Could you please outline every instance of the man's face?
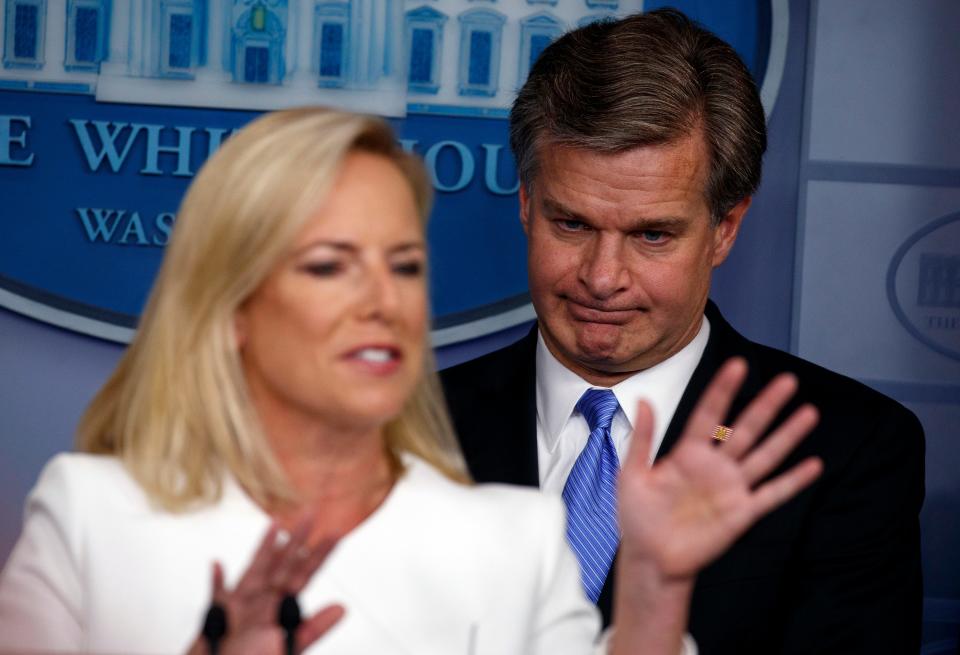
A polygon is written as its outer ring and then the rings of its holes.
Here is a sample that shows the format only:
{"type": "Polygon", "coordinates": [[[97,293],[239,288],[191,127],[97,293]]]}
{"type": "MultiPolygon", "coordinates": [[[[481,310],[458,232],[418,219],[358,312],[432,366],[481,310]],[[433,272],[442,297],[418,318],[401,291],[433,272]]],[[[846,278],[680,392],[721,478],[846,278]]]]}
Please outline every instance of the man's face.
{"type": "Polygon", "coordinates": [[[713,227],[705,195],[709,163],[704,137],[699,131],[666,145],[642,147],[613,155],[549,145],[542,146],[539,155],[540,169],[530,188],[520,187],[521,222],[527,235],[530,291],[546,346],[560,362],[593,384],[608,386],[659,363],[683,348],[697,334],[708,294],[712,269],[724,261],[732,246],[750,198],[740,203],[713,227]]]}

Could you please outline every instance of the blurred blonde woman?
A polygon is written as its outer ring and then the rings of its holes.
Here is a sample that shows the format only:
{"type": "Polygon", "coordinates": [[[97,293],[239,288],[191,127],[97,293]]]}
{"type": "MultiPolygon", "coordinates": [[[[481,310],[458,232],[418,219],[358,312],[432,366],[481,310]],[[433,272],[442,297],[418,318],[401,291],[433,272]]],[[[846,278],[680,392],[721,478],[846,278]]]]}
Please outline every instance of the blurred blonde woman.
{"type": "Polygon", "coordinates": [[[779,378],[744,413],[735,448],[714,448],[702,437],[723,415],[745,372],[741,361],[722,370],[677,449],[651,470],[644,460],[652,417],[641,406],[633,450],[622,466],[620,505],[622,538],[615,632],[598,642],[598,616],[581,591],[576,561],[565,543],[563,505],[534,491],[470,484],[438,388],[428,341],[425,223],[431,194],[420,162],[400,149],[387,125],[378,120],[313,107],[266,114],[230,139],[203,167],[188,191],[136,337],[80,422],[77,453],[58,455],[47,465],[28,501],[23,533],[0,578],[0,649],[119,653],[208,653],[212,644],[198,636],[211,602],[224,610],[226,634],[216,643],[221,654],[281,654],[286,646],[276,614],[284,596],[297,597],[305,615],[289,647],[310,653],[581,654],[592,651],[675,654],[682,649],[689,592],[695,574],[754,521],[813,481],[821,465],[813,460],[758,486],[813,424],[816,413],[805,407],[752,453],[764,462],[744,468],[744,453],[792,393],[792,379],[779,378]]]}

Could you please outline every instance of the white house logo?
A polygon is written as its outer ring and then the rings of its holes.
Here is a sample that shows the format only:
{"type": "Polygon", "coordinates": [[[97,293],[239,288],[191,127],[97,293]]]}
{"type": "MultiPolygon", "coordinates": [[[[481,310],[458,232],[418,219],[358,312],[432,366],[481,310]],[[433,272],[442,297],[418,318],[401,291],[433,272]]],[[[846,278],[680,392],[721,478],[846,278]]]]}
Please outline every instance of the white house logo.
{"type": "Polygon", "coordinates": [[[604,0],[3,0],[0,10],[0,184],[4,190],[0,220],[0,305],[51,323],[121,342],[130,339],[174,222],[179,199],[201,164],[232,132],[264,110],[303,104],[322,104],[387,115],[398,130],[402,146],[423,156],[438,196],[430,227],[434,344],[443,345],[491,333],[532,319],[525,271],[525,245],[517,218],[517,176],[507,145],[506,115],[513,97],[540,52],[564,31],[593,21],[668,4],[678,6],[733,43],[762,84],[761,94],[769,114],[778,91],[789,29],[787,0],[732,0],[728,2],[604,0]]]}
{"type": "Polygon", "coordinates": [[[887,278],[887,292],[890,303],[897,317],[910,334],[938,353],[954,359],[960,359],[960,212],[933,221],[909,237],[898,249],[890,265],[887,278]]]}

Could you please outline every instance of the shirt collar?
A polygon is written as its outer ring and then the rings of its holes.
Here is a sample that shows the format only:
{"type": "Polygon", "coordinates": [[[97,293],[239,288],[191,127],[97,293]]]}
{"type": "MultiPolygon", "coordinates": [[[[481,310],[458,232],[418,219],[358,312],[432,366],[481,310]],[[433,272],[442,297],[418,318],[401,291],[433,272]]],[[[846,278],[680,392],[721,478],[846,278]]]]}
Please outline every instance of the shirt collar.
{"type": "MultiPolygon", "coordinates": [[[[652,367],[639,372],[611,387],[629,424],[633,426],[638,402],[641,398],[650,403],[654,412],[655,434],[662,435],[706,347],[710,331],[709,320],[704,316],[698,333],[686,346],[666,360],[652,367]]],[[[584,392],[594,386],[561,364],[548,349],[539,330],[536,357],[536,400],[537,414],[547,450],[553,451],[564,427],[573,414],[576,404],[584,392]]]]}

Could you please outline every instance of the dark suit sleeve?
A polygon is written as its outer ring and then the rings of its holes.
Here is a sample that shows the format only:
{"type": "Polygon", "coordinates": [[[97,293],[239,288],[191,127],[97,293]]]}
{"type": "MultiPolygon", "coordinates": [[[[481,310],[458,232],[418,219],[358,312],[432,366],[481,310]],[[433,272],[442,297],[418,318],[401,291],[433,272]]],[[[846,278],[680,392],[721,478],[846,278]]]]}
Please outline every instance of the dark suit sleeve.
{"type": "MultiPolygon", "coordinates": [[[[873,412],[853,407],[861,422],[871,421],[873,426],[862,426],[864,438],[858,439],[856,448],[832,469],[829,460],[807,519],[794,580],[786,587],[796,591],[795,599],[788,598],[782,653],[906,654],[919,652],[922,609],[922,584],[920,558],[919,514],[924,494],[924,438],[921,424],[911,412],[888,399],[873,412]]],[[[848,429],[855,429],[856,421],[840,421],[848,429]]],[[[848,439],[851,435],[827,434],[827,438],[848,439]]]]}

